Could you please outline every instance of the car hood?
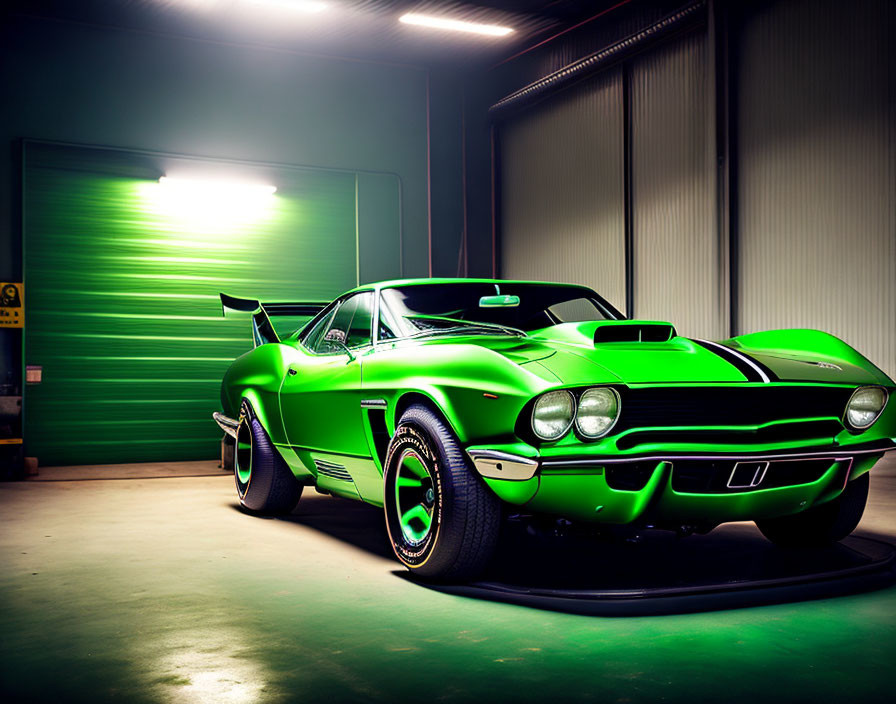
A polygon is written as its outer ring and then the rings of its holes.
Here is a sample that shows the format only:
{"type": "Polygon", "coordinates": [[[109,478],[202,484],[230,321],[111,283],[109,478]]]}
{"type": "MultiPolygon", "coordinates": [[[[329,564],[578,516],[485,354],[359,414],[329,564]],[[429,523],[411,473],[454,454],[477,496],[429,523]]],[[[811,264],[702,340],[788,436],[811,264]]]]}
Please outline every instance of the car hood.
{"type": "Polygon", "coordinates": [[[866,368],[839,358],[833,363],[830,356],[784,350],[753,351],[729,340],[725,346],[676,336],[670,323],[651,321],[608,321],[561,324],[533,332],[526,338],[481,337],[475,343],[488,348],[551,383],[570,385],[604,383],[644,384],[655,383],[741,383],[758,380],[805,382],[869,384],[882,383],[879,370],[866,368]],[[661,325],[669,329],[666,341],[637,341],[660,337],[646,332],[661,330],[661,325]],[[766,372],[764,376],[753,376],[749,363],[766,372]],[[601,328],[614,328],[611,335],[601,328]]]}

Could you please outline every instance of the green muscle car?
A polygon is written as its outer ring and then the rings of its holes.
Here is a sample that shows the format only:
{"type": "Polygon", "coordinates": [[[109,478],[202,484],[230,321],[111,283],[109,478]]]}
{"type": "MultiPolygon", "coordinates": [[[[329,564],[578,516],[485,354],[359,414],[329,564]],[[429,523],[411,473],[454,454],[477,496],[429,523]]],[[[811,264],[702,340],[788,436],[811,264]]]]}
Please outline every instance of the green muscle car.
{"type": "Polygon", "coordinates": [[[223,308],[251,313],[255,348],[234,361],[222,381],[222,411],[213,415],[234,444],[234,473],[240,502],[249,512],[291,512],[305,487],[382,506],[394,553],[412,572],[429,579],[466,580],[483,569],[494,552],[503,512],[561,517],[571,521],[642,525],[703,533],[724,522],[752,520],[773,543],[793,547],[823,545],[842,539],[856,528],[867,500],[869,469],[896,444],[896,408],[887,404],[895,383],[866,358],[837,338],[816,330],[777,330],[743,335],[719,342],[680,337],[671,323],[627,319],[591,289],[576,285],[477,279],[418,279],[363,285],[329,303],[264,303],[222,295],[223,308]],[[311,316],[310,322],[281,339],[270,319],[276,315],[311,316]]]}

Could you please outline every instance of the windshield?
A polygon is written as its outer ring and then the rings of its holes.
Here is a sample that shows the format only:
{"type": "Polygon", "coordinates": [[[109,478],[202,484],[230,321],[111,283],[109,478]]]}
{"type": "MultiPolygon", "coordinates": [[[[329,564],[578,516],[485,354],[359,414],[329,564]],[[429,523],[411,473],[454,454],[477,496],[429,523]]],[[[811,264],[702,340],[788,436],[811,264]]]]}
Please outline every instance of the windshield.
{"type": "Polygon", "coordinates": [[[622,319],[621,314],[587,287],[546,284],[492,283],[461,283],[427,284],[382,289],[383,303],[380,324],[380,339],[447,334],[491,334],[524,335],[530,331],[565,322],[622,319]]]}

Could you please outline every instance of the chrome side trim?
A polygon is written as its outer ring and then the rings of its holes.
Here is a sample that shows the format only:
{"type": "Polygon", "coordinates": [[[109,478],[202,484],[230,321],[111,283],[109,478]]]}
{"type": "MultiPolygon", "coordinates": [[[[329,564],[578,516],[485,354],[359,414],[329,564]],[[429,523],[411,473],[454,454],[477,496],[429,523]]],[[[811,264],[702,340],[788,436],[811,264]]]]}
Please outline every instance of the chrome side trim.
{"type": "Polygon", "coordinates": [[[532,478],[540,465],[537,460],[510,454],[503,452],[484,449],[480,450],[473,449],[468,451],[476,469],[483,477],[517,481],[524,481],[532,478]]]}
{"type": "Polygon", "coordinates": [[[677,460],[733,460],[756,461],[798,459],[825,458],[830,457],[843,460],[865,454],[883,454],[896,450],[896,447],[882,447],[867,449],[855,449],[841,448],[837,450],[827,451],[809,451],[800,453],[778,454],[764,454],[760,453],[748,454],[715,454],[709,453],[685,455],[668,454],[618,458],[583,458],[576,460],[541,460],[541,467],[548,468],[573,466],[577,467],[602,466],[609,464],[613,464],[648,461],[664,461],[673,462],[677,460]]]}
{"type": "Polygon", "coordinates": [[[215,421],[224,432],[234,438],[236,438],[239,421],[228,417],[219,412],[214,412],[212,416],[215,421]]]}
{"type": "Polygon", "coordinates": [[[387,408],[387,401],[384,399],[361,399],[360,404],[361,408],[387,408]]]}

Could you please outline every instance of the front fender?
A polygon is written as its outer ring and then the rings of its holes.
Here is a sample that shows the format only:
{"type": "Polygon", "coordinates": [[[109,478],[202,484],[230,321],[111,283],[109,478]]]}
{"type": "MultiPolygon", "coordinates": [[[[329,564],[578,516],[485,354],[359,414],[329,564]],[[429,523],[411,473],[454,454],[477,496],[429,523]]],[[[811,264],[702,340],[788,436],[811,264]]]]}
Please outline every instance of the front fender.
{"type": "Polygon", "coordinates": [[[724,342],[730,346],[741,349],[760,360],[774,371],[783,379],[799,381],[819,381],[827,383],[879,384],[888,387],[894,387],[894,382],[872,362],[844,341],[826,332],[812,329],[781,329],[764,331],[738,336],[724,342]],[[836,366],[825,368],[824,364],[836,366]]]}
{"type": "Polygon", "coordinates": [[[457,386],[447,387],[428,386],[396,395],[394,403],[388,404],[392,411],[388,418],[392,424],[388,426],[389,434],[393,434],[402,414],[406,408],[416,402],[426,401],[441,413],[464,446],[473,442],[511,442],[517,418],[523,407],[531,397],[528,393],[513,393],[493,394],[483,390],[457,386]]]}
{"type": "Polygon", "coordinates": [[[442,414],[463,444],[480,441],[510,441],[518,415],[531,396],[554,384],[527,369],[528,365],[517,364],[494,352],[474,345],[428,345],[424,347],[386,349],[364,360],[363,375],[363,397],[368,400],[383,399],[387,401],[386,423],[388,431],[392,434],[405,408],[416,400],[428,402],[442,414]]]}

